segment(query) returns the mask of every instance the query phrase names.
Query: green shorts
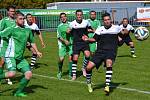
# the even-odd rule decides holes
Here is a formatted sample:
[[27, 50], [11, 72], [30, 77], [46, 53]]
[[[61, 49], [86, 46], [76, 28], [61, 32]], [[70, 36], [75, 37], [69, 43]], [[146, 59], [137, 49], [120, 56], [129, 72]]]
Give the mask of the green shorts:
[[[95, 42], [93, 43], [89, 43], [90, 51], [90, 52], [94, 53], [96, 50], [96, 43]], [[88, 36], [89, 38], [93, 38], [94, 34], [95, 33], [89, 33]]]
[[28, 71], [31, 71], [30, 66], [26, 60], [25, 59], [19, 60], [14, 59], [16, 58], [5, 58], [5, 62], [7, 70], [10, 71], [16, 71], [16, 70], [20, 71], [24, 73]]
[[59, 48], [59, 57], [65, 57], [68, 52], [69, 56], [71, 56], [73, 52], [72, 49], [72, 45], [68, 46], [61, 46], [61, 48]]

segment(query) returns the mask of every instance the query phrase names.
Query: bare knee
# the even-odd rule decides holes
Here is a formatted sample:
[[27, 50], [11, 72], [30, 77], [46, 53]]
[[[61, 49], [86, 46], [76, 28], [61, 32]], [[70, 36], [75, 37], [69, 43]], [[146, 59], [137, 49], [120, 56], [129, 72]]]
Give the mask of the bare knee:
[[111, 59], [107, 59], [106, 62], [106, 66], [108, 67], [112, 67], [113, 61]]
[[31, 71], [27, 71], [26, 73], [25, 71], [25, 78], [28, 80], [30, 80], [32, 76], [32, 72]]
[[16, 72], [14, 71], [10, 71], [8, 72], [7, 72], [6, 76], [7, 78], [11, 78], [15, 76], [16, 74]]
[[130, 47], [133, 47], [134, 45], [134, 43], [133, 42], [129, 42]]
[[86, 69], [88, 71], [90, 71], [94, 68], [95, 64], [93, 62], [89, 61], [87, 66]]

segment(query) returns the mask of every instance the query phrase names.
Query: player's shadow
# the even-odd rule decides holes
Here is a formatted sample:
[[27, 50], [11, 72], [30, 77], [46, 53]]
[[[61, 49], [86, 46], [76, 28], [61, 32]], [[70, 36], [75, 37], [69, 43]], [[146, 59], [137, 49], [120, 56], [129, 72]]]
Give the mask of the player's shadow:
[[116, 57], [124, 57], [131, 58], [131, 55], [119, 55]]
[[[110, 93], [108, 94], [110, 94], [121, 85], [125, 85], [129, 83], [124, 82], [120, 83], [116, 83], [112, 82], [111, 84]], [[93, 86], [93, 90], [102, 89], [104, 89], [105, 85], [106, 84], [96, 84]]]
[[[77, 77], [83, 76], [82, 75], [82, 71], [77, 71], [76, 74], [77, 72]], [[64, 71], [62, 75], [64, 76], [69, 75], [69, 72], [68, 69], [65, 73]]]

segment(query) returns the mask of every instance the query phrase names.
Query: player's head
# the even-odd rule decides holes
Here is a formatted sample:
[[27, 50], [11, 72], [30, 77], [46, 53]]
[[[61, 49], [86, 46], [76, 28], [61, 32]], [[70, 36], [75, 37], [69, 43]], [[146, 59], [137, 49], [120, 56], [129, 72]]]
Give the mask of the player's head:
[[16, 24], [21, 27], [24, 27], [24, 20], [25, 18], [23, 13], [19, 12], [17, 12], [16, 15]]
[[13, 5], [14, 6], [9, 6], [7, 9], [8, 16], [14, 19], [16, 11], [16, 7]]
[[32, 22], [32, 16], [29, 12], [26, 16], [26, 20], [28, 24], [32, 24], [33, 20]]
[[60, 13], [60, 19], [62, 23], [66, 23], [67, 19], [67, 17], [66, 13]]
[[103, 19], [104, 26], [108, 27], [112, 25], [112, 22], [111, 17], [109, 13], [104, 13], [102, 16], [102, 21]]
[[127, 26], [129, 22], [128, 18], [123, 18], [122, 22], [123, 26]]
[[83, 11], [79, 9], [77, 10], [76, 11], [76, 20], [78, 21], [82, 21], [83, 17]]
[[91, 20], [95, 20], [96, 18], [96, 11], [92, 10], [91, 12], [90, 10], [90, 18]]

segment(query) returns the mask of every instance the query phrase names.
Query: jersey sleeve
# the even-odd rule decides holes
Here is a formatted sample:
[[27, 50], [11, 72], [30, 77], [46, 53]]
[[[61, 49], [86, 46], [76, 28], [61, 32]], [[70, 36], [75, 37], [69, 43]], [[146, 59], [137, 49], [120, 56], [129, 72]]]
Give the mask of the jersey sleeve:
[[28, 42], [33, 43], [34, 43], [34, 37], [32, 32], [29, 28], [29, 35]]
[[35, 25], [35, 30], [40, 30], [38, 26], [37, 25], [36, 23]]
[[4, 30], [5, 26], [5, 23], [3, 19], [1, 20], [0, 21], [0, 31]]
[[57, 38], [61, 38], [61, 34], [60, 27], [58, 25], [57, 32]]
[[10, 27], [8, 28], [7, 28], [2, 31], [0, 31], [0, 37], [2, 38], [6, 37], [10, 37], [10, 36], [12, 33], [12, 28]]
[[135, 31], [135, 30], [133, 26], [131, 26], [130, 30], [133, 34]]
[[73, 25], [71, 21], [69, 24], [69, 29], [71, 29], [72, 31]]
[[101, 33], [100, 29], [101, 31], [100, 27], [100, 25], [96, 30], [93, 37], [96, 41], [99, 39], [99, 36]]

